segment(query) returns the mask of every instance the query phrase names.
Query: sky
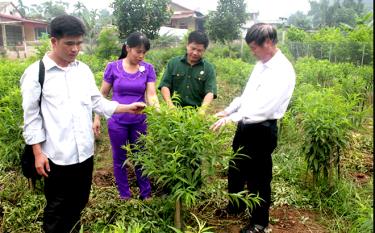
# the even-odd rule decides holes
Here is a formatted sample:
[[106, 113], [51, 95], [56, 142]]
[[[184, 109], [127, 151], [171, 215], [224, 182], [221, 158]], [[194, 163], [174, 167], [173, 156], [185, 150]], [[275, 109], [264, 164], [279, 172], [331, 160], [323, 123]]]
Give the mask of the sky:
[[[247, 7], [248, 11], [255, 12], [259, 11], [259, 20], [276, 20], [280, 17], [288, 17], [292, 14], [298, 11], [301, 11], [306, 14], [310, 10], [309, 0], [245, 0]], [[195, 10], [200, 10], [204, 13], [210, 10], [215, 10], [217, 5], [217, 0], [174, 0], [172, 1], [189, 8]], [[107, 9], [111, 11], [110, 4], [113, 0], [80, 0], [84, 5], [90, 9]], [[28, 5], [35, 4], [39, 4], [47, 0], [23, 0], [24, 4]], [[79, 0], [62, 0], [64, 2], [68, 2], [72, 6]], [[13, 0], [13, 4], [17, 5], [17, 1]]]

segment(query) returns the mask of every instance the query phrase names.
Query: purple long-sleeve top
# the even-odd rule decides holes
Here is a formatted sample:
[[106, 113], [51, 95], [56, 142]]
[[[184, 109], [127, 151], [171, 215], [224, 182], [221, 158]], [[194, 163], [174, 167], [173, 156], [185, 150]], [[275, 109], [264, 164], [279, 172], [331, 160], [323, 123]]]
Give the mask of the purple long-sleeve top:
[[[129, 73], [124, 70], [123, 65], [123, 59], [122, 59], [108, 63], [104, 73], [103, 79], [107, 82], [112, 85], [112, 90], [113, 92], [112, 99], [122, 104], [129, 104], [135, 102], [145, 102], [145, 93], [148, 82], [156, 82], [156, 75], [153, 65], [146, 62], [140, 62], [140, 66], [139, 70], [135, 73]], [[139, 123], [145, 120], [146, 116], [145, 114], [139, 114], [124, 113], [120, 114], [113, 114], [112, 119], [121, 124], [130, 124]]]

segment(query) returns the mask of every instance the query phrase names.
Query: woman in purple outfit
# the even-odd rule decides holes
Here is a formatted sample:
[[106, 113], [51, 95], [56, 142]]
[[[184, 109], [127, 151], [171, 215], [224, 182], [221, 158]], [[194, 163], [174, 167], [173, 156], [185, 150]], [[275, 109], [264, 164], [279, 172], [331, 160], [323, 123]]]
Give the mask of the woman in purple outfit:
[[[120, 103], [125, 104], [136, 102], [145, 102], [151, 105], [157, 106], [159, 105], [155, 87], [156, 75], [152, 65], [143, 61], [145, 54], [150, 48], [150, 42], [142, 33], [134, 32], [130, 34], [122, 48], [122, 52], [118, 60], [108, 63], [104, 73], [104, 76], [101, 88], [101, 92], [106, 98], [112, 89], [112, 99]], [[126, 156], [126, 151], [120, 147], [129, 143], [134, 145], [141, 134], [146, 134], [146, 114], [132, 114], [126, 113], [113, 115], [108, 121], [108, 131], [112, 148], [113, 157], [114, 175], [117, 186], [121, 199], [126, 200], [131, 198], [131, 193], [128, 181], [128, 176], [125, 164]], [[142, 167], [136, 166], [135, 171], [140, 192], [140, 198], [144, 200], [151, 197], [151, 188], [149, 179], [145, 176], [142, 176]], [[95, 115], [93, 126], [96, 137], [100, 132], [100, 115]]]

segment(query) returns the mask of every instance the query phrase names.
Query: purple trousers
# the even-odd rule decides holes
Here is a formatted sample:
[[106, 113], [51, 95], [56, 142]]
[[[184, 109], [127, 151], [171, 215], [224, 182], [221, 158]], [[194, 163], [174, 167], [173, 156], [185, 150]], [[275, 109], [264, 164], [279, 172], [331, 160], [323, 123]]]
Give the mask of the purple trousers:
[[[122, 149], [121, 146], [129, 144], [135, 144], [140, 134], [146, 134], [147, 128], [147, 124], [143, 122], [135, 124], [120, 124], [116, 122], [112, 119], [108, 119], [108, 131], [112, 148], [113, 158], [114, 175], [116, 183], [121, 199], [128, 199], [131, 197], [131, 193], [129, 185], [128, 178], [127, 170], [125, 165], [126, 155], [126, 150]], [[135, 166], [135, 172], [137, 179], [137, 183], [139, 187], [140, 191], [140, 198], [145, 199], [151, 196], [151, 188], [150, 181], [147, 177], [142, 175], [142, 168], [139, 166]]]

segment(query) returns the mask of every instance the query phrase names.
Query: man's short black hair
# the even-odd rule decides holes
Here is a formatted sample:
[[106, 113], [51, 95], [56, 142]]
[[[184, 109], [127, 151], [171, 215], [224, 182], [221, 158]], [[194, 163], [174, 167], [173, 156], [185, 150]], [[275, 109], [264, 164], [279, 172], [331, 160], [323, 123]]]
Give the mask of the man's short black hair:
[[200, 31], [194, 31], [190, 33], [188, 37], [188, 44], [189, 44], [194, 42], [198, 44], [203, 44], [205, 49], [208, 47], [209, 41], [207, 36], [204, 32]]
[[85, 27], [82, 21], [78, 18], [74, 16], [68, 15], [62, 15], [54, 18], [51, 22], [49, 26], [49, 31], [50, 37], [54, 37], [58, 39], [60, 39], [65, 36], [81, 36], [85, 34]]
[[264, 42], [268, 39], [272, 41], [274, 45], [278, 42], [276, 29], [272, 25], [264, 23], [259, 23], [255, 24], [249, 28], [245, 37], [245, 40], [247, 44], [253, 43], [254, 41], [257, 45], [262, 46]]

